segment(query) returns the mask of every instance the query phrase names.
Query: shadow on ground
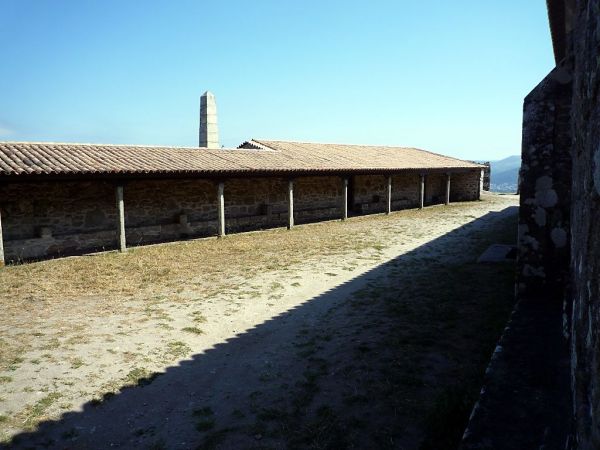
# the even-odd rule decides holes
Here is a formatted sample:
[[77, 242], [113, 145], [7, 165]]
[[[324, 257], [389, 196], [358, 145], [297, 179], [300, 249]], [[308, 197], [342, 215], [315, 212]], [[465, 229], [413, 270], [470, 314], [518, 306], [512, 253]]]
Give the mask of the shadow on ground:
[[59, 420], [43, 422], [36, 430], [15, 436], [9, 446], [21, 448], [447, 448], [458, 443], [493, 348], [512, 307], [512, 264], [484, 265], [474, 263], [477, 257], [491, 242], [513, 243], [516, 235], [516, 206], [499, 212], [489, 213], [265, 322], [177, 365], [95, 402], [85, 404], [82, 411], [66, 413]]

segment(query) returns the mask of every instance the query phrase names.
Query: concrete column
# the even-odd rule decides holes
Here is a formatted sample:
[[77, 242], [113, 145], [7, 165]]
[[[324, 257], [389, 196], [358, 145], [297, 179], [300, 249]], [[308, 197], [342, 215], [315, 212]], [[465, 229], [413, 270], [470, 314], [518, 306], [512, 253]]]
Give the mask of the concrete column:
[[211, 92], [207, 91], [201, 96], [200, 103], [200, 118], [199, 141], [199, 147], [203, 147], [207, 148], [216, 149], [220, 148], [219, 143], [216, 102], [215, 97]]
[[119, 243], [118, 248], [120, 252], [124, 252], [127, 250], [126, 245], [125, 222], [124, 203], [124, 189], [123, 185], [118, 185], [116, 188], [116, 199], [118, 214], [118, 239]]
[[1, 208], [0, 211], [0, 267], [4, 266], [5, 262], [4, 252], [3, 243], [2, 224], [1, 217]]
[[342, 215], [342, 220], [346, 220], [348, 217], [348, 178], [343, 178], [343, 194]]
[[293, 228], [294, 224], [294, 197], [293, 192], [294, 184], [293, 180], [290, 179], [288, 182], [288, 227], [286, 228], [290, 229]]
[[425, 186], [425, 175], [421, 173], [420, 178], [420, 189], [419, 193], [420, 197], [420, 204], [419, 209], [423, 209], [424, 207]]
[[446, 176], [446, 190], [445, 201], [445, 205], [449, 205], [450, 201], [450, 197], [451, 179], [451, 175], [449, 172]]
[[218, 187], [218, 195], [217, 193], [218, 201], [218, 236], [221, 237], [225, 236], [225, 220], [224, 197], [224, 182], [219, 182]]
[[387, 205], [386, 214], [390, 214], [392, 209], [392, 176], [388, 176], [387, 179]]

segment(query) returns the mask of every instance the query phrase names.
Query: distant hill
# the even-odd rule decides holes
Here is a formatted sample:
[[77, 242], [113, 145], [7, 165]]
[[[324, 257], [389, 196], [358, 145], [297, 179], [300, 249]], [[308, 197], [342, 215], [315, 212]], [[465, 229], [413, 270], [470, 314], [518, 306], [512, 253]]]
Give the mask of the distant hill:
[[518, 184], [518, 176], [521, 163], [521, 155], [514, 155], [498, 161], [491, 161], [491, 185], [490, 187], [492, 192], [516, 192]]

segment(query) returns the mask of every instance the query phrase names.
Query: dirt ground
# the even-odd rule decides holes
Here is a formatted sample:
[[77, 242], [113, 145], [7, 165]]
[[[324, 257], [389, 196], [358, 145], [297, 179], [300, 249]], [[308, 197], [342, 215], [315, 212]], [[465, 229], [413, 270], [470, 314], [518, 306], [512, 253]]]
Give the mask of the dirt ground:
[[512, 305], [512, 274], [510, 264], [482, 265], [473, 262], [490, 243], [513, 243], [516, 238], [516, 196], [487, 194], [482, 201], [370, 216], [263, 232], [137, 248], [123, 255], [109, 253], [8, 267], [0, 271], [0, 436], [4, 444], [18, 447], [87, 448], [444, 448], [457, 440], [479, 387], [481, 376]]

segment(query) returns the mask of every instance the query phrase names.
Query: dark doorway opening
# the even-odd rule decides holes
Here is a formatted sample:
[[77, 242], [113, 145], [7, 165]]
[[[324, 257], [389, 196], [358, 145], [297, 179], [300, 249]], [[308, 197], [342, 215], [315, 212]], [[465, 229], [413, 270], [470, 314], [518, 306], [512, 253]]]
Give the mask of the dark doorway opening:
[[348, 214], [354, 214], [356, 213], [355, 208], [355, 198], [354, 194], [355, 184], [355, 177], [352, 175], [348, 177]]

